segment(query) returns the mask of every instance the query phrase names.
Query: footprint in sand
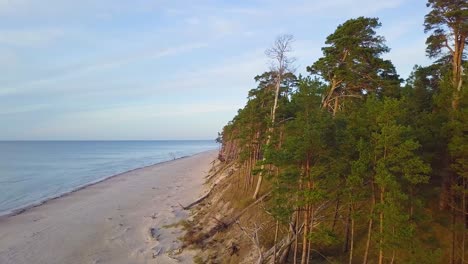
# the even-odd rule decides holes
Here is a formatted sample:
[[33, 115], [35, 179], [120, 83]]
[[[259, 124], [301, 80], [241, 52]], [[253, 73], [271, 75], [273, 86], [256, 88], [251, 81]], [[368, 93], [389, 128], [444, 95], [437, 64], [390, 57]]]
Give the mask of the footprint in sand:
[[159, 217], [157, 215], [159, 214], [154, 213], [153, 215], [149, 216], [144, 216], [147, 217], [153, 219], [151, 220], [155, 220]]
[[[124, 228], [116, 231], [115, 233], [116, 233], [115, 235], [108, 239], [106, 240], [111, 241], [119, 241], [128, 231], [132, 229], [132, 228], [128, 226]], [[121, 223], [120, 222], [119, 226], [122, 227], [125, 225]]]

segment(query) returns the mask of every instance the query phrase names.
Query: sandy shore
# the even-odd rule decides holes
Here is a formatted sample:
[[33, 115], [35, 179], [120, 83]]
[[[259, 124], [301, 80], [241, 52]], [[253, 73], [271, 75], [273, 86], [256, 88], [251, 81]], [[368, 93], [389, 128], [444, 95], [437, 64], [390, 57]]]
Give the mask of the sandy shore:
[[48, 202], [40, 206], [32, 208], [18, 215], [0, 218], [0, 263], [5, 264], [33, 263], [37, 264], [100, 263], [191, 263], [191, 253], [185, 251], [178, 255], [180, 244], [177, 239], [181, 234], [180, 229], [166, 227], [188, 216], [188, 212], [181, 209], [179, 203], [185, 205], [197, 199], [203, 192], [204, 177], [211, 167], [210, 162], [216, 158], [216, 151], [208, 151], [189, 157], [136, 170], [117, 176], [57, 199]]

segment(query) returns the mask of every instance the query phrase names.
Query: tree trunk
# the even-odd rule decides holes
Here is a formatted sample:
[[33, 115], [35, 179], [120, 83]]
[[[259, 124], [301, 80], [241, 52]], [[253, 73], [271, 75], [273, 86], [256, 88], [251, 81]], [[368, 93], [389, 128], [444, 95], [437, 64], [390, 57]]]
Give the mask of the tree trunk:
[[[294, 257], [293, 263], [296, 264], [297, 264], [297, 257], [298, 243], [298, 239], [299, 241], [298, 237], [295, 241], [294, 248], [294, 253], [293, 257]], [[298, 210], [296, 221], [296, 236], [299, 236], [297, 228], [299, 227], [300, 209], [299, 207]]]
[[462, 212], [464, 217], [463, 217], [462, 221], [464, 221], [463, 227], [464, 227], [462, 234], [462, 251], [461, 253], [462, 259], [461, 263], [465, 264], [465, 258], [466, 242], [466, 238], [468, 231], [468, 214], [466, 201], [466, 197], [467, 193], [466, 194], [467, 188], [466, 179], [463, 175], [462, 184], [463, 188], [462, 197]]
[[278, 220], [276, 221], [275, 232], [274, 242], [273, 259], [273, 264], [276, 264], [277, 245], [278, 234], [279, 228], [279, 222]]
[[368, 232], [367, 237], [365, 250], [363, 260], [363, 264], [367, 264], [368, 260], [368, 255], [370, 246], [371, 236], [373, 225], [373, 220], [374, 208], [376, 203], [376, 199], [374, 181], [372, 176], [371, 183], [372, 199], [370, 213], [370, 217], [368, 227]]
[[452, 236], [451, 255], [451, 264], [455, 264], [456, 262], [456, 231], [455, 233], [456, 217], [455, 212], [454, 205], [452, 205], [452, 211], [451, 209], [452, 219], [451, 228]]
[[[305, 207], [304, 214], [305, 218], [304, 219], [304, 230], [302, 256], [301, 264], [306, 264], [307, 260], [308, 246], [308, 240], [307, 236], [309, 232], [310, 226], [311, 225], [310, 220], [312, 205], [307, 202]], [[305, 174], [305, 179], [307, 182], [307, 187], [306, 187], [308, 191], [311, 191], [313, 187], [313, 183], [310, 174], [310, 155], [308, 154], [306, 155]]]
[[308, 213], [309, 209], [309, 206], [305, 205], [307, 206], [304, 209], [304, 225], [303, 238], [302, 251], [301, 260], [301, 264], [306, 264], [307, 250], [307, 238], [309, 223], [309, 217]]
[[368, 228], [367, 238], [366, 243], [365, 251], [363, 259], [363, 264], [367, 264], [368, 259], [368, 255], [370, 246], [371, 234], [372, 233], [373, 221], [372, 216], [369, 221]]
[[[309, 233], [312, 233], [313, 231], [315, 215], [315, 209], [311, 207], [310, 216]], [[309, 263], [311, 257], [312, 245], [312, 241], [310, 240], [307, 242], [309, 243], [308, 247], [307, 262], [306, 264], [310, 264]]]
[[[351, 230], [350, 245], [349, 262], [349, 264], [352, 264], [353, 260], [353, 256], [354, 242], [354, 237], [355, 221], [353, 216], [351, 216]], [[351, 210], [351, 214], [353, 213]], [[352, 206], [351, 207], [352, 209]]]
[[339, 98], [337, 95], [335, 98], [333, 110], [333, 117], [334, 115], [335, 117], [338, 110], [339, 102]]
[[296, 213], [294, 213], [291, 221], [289, 224], [289, 231], [288, 236], [284, 243], [278, 250], [278, 263], [281, 264], [286, 263], [288, 259], [291, 249], [292, 243], [296, 241], [297, 241], [297, 235], [298, 237], [297, 230], [296, 221], [297, 217]]
[[452, 109], [457, 110], [459, 106], [459, 102], [461, 95], [461, 91], [463, 83], [463, 70], [462, 65], [463, 53], [465, 45], [466, 36], [460, 35], [458, 29], [453, 28], [454, 32], [455, 41], [454, 49], [452, 53], [453, 58], [452, 61], [452, 75], [453, 88]]
[[[271, 141], [272, 134], [274, 131], [274, 127], [276, 116], [276, 110], [278, 106], [278, 100], [280, 88], [282, 80], [282, 74], [283, 73], [279, 72], [275, 86], [275, 93], [274, 106], [273, 104], [271, 123], [268, 132], [266, 145], [267, 147], [270, 145]], [[262, 163], [256, 188], [253, 197], [253, 199], [257, 199], [261, 186], [263, 178], [264, 163]], [[265, 163], [265, 157], [264, 155], [263, 160]]]
[[[384, 215], [382, 209], [381, 210], [379, 214], [379, 221], [380, 219], [379, 228], [380, 237], [379, 242], [379, 259], [378, 263], [381, 264], [383, 263], [383, 245], [384, 241], [383, 236], [384, 227], [383, 223], [384, 219]], [[385, 190], [383, 187], [381, 190], [380, 199], [380, 203], [383, 204], [384, 202], [384, 194]]]
[[[265, 167], [263, 163], [261, 166], [261, 170], [259, 174], [257, 184], [254, 192], [253, 199], [257, 199], [259, 193], [263, 178], [263, 171]], [[265, 158], [263, 158], [263, 161], [265, 161]]]
[[339, 196], [336, 202], [335, 210], [334, 211], [334, 215], [332, 227], [332, 232], [336, 231], [335, 230], [335, 228], [337, 221], [338, 216], [338, 212], [340, 201], [340, 199]]
[[349, 205], [348, 212], [346, 223], [345, 234], [345, 239], [343, 247], [343, 253], [344, 253], [348, 252], [349, 246], [350, 234], [351, 216], [351, 208]]

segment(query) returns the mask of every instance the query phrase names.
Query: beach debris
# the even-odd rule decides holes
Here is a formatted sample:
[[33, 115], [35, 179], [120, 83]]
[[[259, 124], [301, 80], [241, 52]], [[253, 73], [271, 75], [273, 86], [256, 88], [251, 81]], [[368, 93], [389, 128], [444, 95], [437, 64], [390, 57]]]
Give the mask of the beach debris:
[[157, 213], [153, 213], [151, 216], [143, 216], [146, 217], [151, 218], [153, 220], [157, 219]]
[[156, 247], [152, 249], [156, 250], [155, 251], [153, 254], [153, 259], [160, 255], [161, 251], [162, 251], [162, 247]]
[[239, 256], [239, 251], [240, 249], [238, 244], [234, 242], [232, 242], [230, 247], [229, 248], [230, 252], [230, 256], [236, 255]]
[[156, 228], [150, 228], [150, 234], [152, 238], [158, 240], [161, 235], [158, 231], [158, 229]]
[[183, 250], [184, 249], [179, 248], [177, 248], [166, 252], [167, 256], [172, 259], [178, 262], [180, 262], [180, 260], [177, 256], [181, 254]]

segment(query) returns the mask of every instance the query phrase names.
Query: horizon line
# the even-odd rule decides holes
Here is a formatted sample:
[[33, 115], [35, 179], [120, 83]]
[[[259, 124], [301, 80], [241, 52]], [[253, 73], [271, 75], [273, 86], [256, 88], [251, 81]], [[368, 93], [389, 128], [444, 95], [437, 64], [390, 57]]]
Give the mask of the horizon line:
[[0, 139], [0, 142], [18, 142], [25, 141], [23, 142], [40, 141], [214, 141], [215, 143], [215, 139]]

